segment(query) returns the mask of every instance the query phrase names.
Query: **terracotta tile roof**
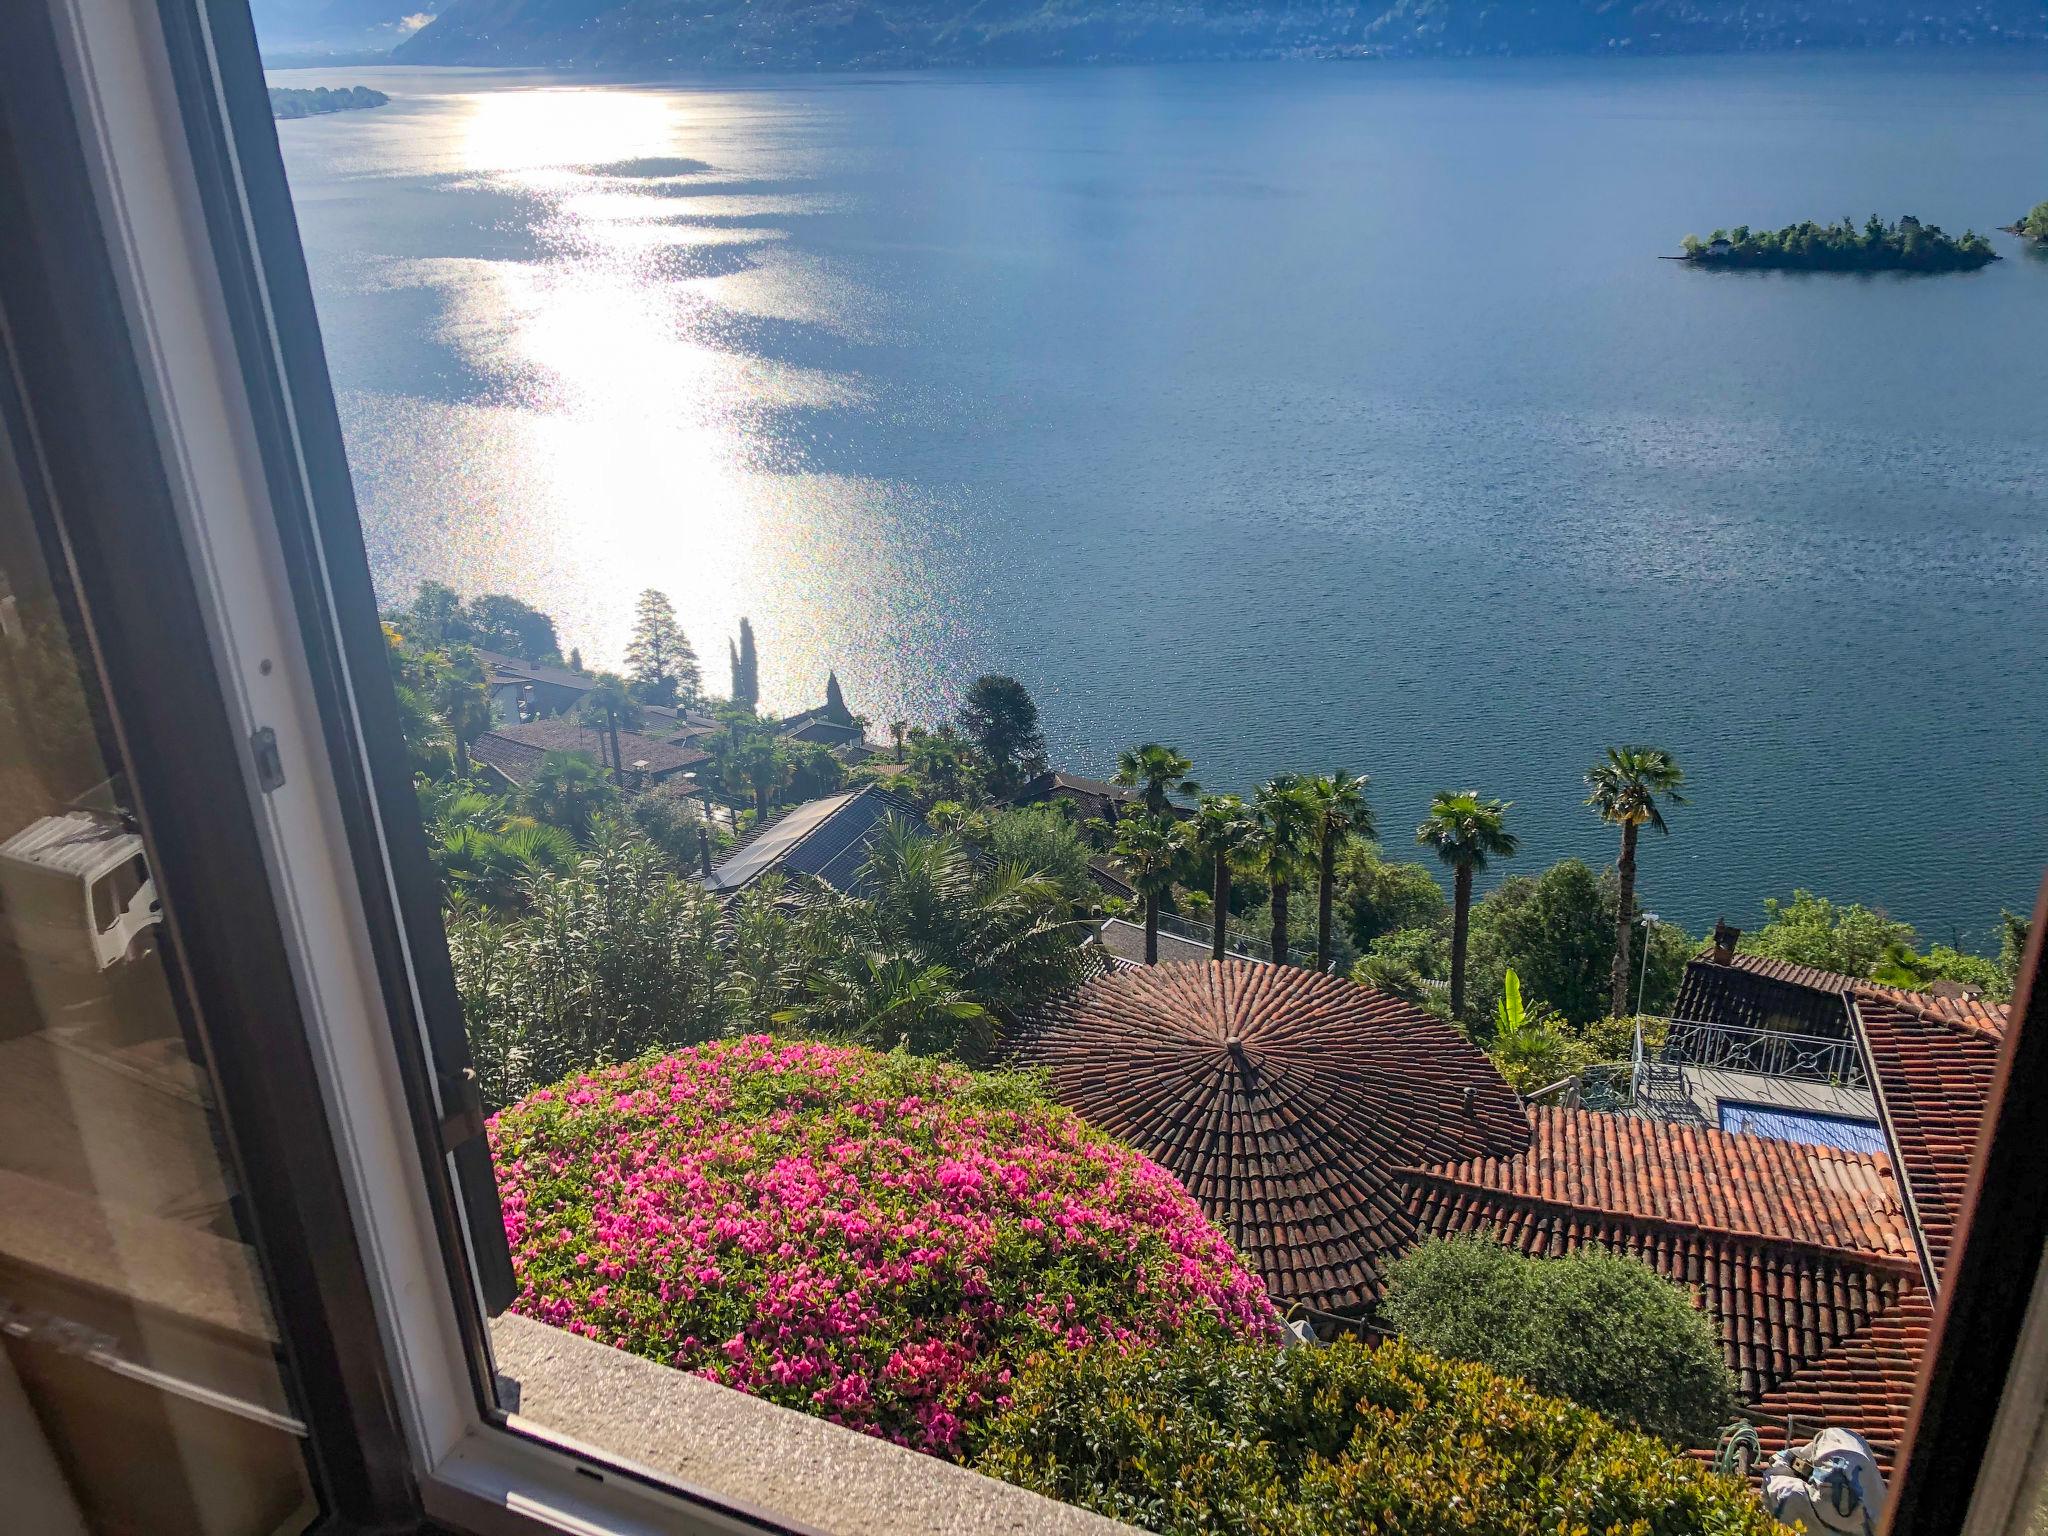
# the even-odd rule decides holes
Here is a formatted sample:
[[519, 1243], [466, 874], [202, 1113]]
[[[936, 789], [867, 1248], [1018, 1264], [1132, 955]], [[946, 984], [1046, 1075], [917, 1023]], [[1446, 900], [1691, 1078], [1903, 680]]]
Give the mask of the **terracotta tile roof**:
[[[1888, 1472], [1904, 1440], [1919, 1368], [1931, 1338], [1935, 1317], [1925, 1289], [1908, 1283], [1895, 1301], [1864, 1329], [1814, 1363], [1790, 1375], [1750, 1404], [1766, 1454], [1791, 1441], [1803, 1442], [1824, 1424], [1852, 1425], [1870, 1441]], [[1786, 1432], [1788, 1416], [1797, 1421], [1789, 1438]]]
[[1971, 1159], [1988, 1101], [1999, 1052], [1999, 1034], [1976, 1022], [1963, 1022], [1943, 1011], [1923, 1008], [1920, 994], [1905, 994], [1910, 1003], [1875, 995], [1858, 996], [1854, 1006], [1881, 1111], [1897, 1154], [1915, 1216], [1925, 1240], [1927, 1269], [1937, 1284], [1946, 1265], [1955, 1227], [1967, 1191]]
[[1094, 1124], [1132, 1143], [1172, 1171], [1259, 1270], [1273, 1296], [1334, 1312], [1360, 1311], [1378, 1294], [1382, 1261], [1417, 1236], [1399, 1167], [1511, 1154], [1527, 1144], [1529, 1129], [1517, 1099], [1484, 1056], [1434, 1015], [1347, 981], [1299, 969], [1232, 959], [1120, 970], [1046, 1006], [1012, 1033], [1012, 1054], [1023, 1063], [1050, 1068], [1052, 1092]]
[[1834, 1249], [1895, 1262], [1912, 1262], [1916, 1252], [1888, 1160], [1878, 1156], [1644, 1118], [1545, 1105], [1530, 1107], [1531, 1145], [1519, 1155], [1414, 1170], [1419, 1180], [1477, 1189], [1585, 1213], [1652, 1221], [1706, 1231]]
[[1410, 1214], [1421, 1233], [1444, 1236], [1481, 1231], [1524, 1253], [1557, 1256], [1591, 1244], [1635, 1256], [1674, 1281], [1693, 1287], [1714, 1321], [1745, 1400], [1754, 1401], [1868, 1328], [1917, 1282], [1917, 1256], [1887, 1158], [1630, 1117], [1542, 1106], [1529, 1109], [1533, 1144], [1519, 1157], [1479, 1159], [1410, 1172]]
[[1696, 1008], [1711, 1007], [1711, 983], [1731, 972], [1838, 999], [1843, 993], [1900, 1003], [1912, 1009], [1996, 1037], [2002, 1037], [2008, 1014], [2007, 1005], [1977, 998], [1906, 989], [1765, 956], [1737, 953], [1726, 966], [1712, 961], [1704, 953], [1689, 963], [1674, 1016], [1708, 1018], [1714, 1022], [1733, 1023], [1749, 1021], [1719, 1017], [1715, 1014], [1687, 1011], [1689, 1002]]

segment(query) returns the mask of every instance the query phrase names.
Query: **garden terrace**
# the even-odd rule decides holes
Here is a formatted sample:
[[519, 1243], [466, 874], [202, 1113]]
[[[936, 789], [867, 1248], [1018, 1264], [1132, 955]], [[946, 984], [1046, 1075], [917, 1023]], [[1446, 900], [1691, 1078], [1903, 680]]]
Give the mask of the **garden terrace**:
[[1398, 1168], [1514, 1154], [1528, 1147], [1529, 1127], [1517, 1099], [1486, 1057], [1433, 1014], [1344, 980], [1290, 967], [1233, 959], [1119, 970], [1043, 1007], [1019, 1026], [1009, 1044], [1016, 1061], [1048, 1070], [1053, 1094], [1098, 1127], [1131, 1143], [1174, 1173], [1259, 1270], [1275, 1300], [1334, 1314], [1358, 1314], [1378, 1296], [1383, 1261], [1412, 1242], [1417, 1233]]

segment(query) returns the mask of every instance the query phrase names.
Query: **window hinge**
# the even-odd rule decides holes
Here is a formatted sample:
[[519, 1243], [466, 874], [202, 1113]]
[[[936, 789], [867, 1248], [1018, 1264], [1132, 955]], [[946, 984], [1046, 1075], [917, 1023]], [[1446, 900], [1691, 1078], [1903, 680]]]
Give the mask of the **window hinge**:
[[266, 726], [253, 731], [250, 740], [259, 789], [267, 794], [283, 786], [285, 779], [276, 734], [273, 728]]

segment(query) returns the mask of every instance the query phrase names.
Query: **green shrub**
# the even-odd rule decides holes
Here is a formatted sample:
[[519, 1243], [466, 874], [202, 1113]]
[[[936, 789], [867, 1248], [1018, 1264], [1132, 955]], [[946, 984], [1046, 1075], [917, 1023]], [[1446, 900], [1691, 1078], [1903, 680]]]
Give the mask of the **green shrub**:
[[1524, 1257], [1480, 1236], [1425, 1242], [1391, 1266], [1383, 1314], [1405, 1339], [1437, 1355], [1484, 1364], [1653, 1435], [1691, 1445], [1708, 1444], [1737, 1408], [1736, 1390], [1711, 1323], [1685, 1291], [1637, 1260], [1591, 1248], [1551, 1260]]
[[1478, 1366], [1442, 1361], [1399, 1341], [1375, 1350], [1347, 1338], [1327, 1347], [1286, 1351], [1193, 1339], [1152, 1353], [1101, 1348], [1049, 1358], [1021, 1380], [1008, 1412], [995, 1421], [977, 1467], [995, 1476], [1170, 1536], [1361, 1536], [1548, 1536], [1562, 1532], [1621, 1536], [1783, 1536], [1747, 1488], [1656, 1441]]

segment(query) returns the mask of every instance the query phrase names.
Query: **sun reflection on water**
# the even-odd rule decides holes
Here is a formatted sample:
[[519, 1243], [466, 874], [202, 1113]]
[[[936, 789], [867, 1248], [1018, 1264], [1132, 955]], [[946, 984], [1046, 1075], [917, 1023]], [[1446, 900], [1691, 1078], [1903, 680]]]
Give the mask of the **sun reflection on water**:
[[604, 88], [493, 89], [442, 99], [421, 140], [442, 194], [466, 190], [515, 209], [516, 256], [391, 259], [380, 284], [431, 291], [438, 303], [436, 338], [459, 359], [466, 377], [460, 405], [356, 394], [345, 402], [366, 495], [402, 498], [404, 526], [440, 532], [434, 547], [374, 550], [395, 602], [425, 575], [471, 590], [510, 590], [549, 610], [590, 662], [618, 664], [636, 591], [652, 585], [669, 593], [716, 689], [724, 685], [725, 640], [746, 612], [762, 637], [764, 704], [793, 709], [816, 701], [827, 667], [838, 668], [856, 705], [883, 719], [906, 707], [933, 706], [928, 663], [954, 646], [943, 611], [917, 600], [926, 524], [920, 498], [905, 486], [818, 469], [808, 455], [806, 413], [863, 410], [874, 404], [857, 376], [788, 362], [750, 341], [749, 326], [787, 322], [855, 340], [874, 335], [875, 295], [785, 246], [788, 220], [819, 209], [797, 166], [746, 163], [744, 137], [683, 92]]

